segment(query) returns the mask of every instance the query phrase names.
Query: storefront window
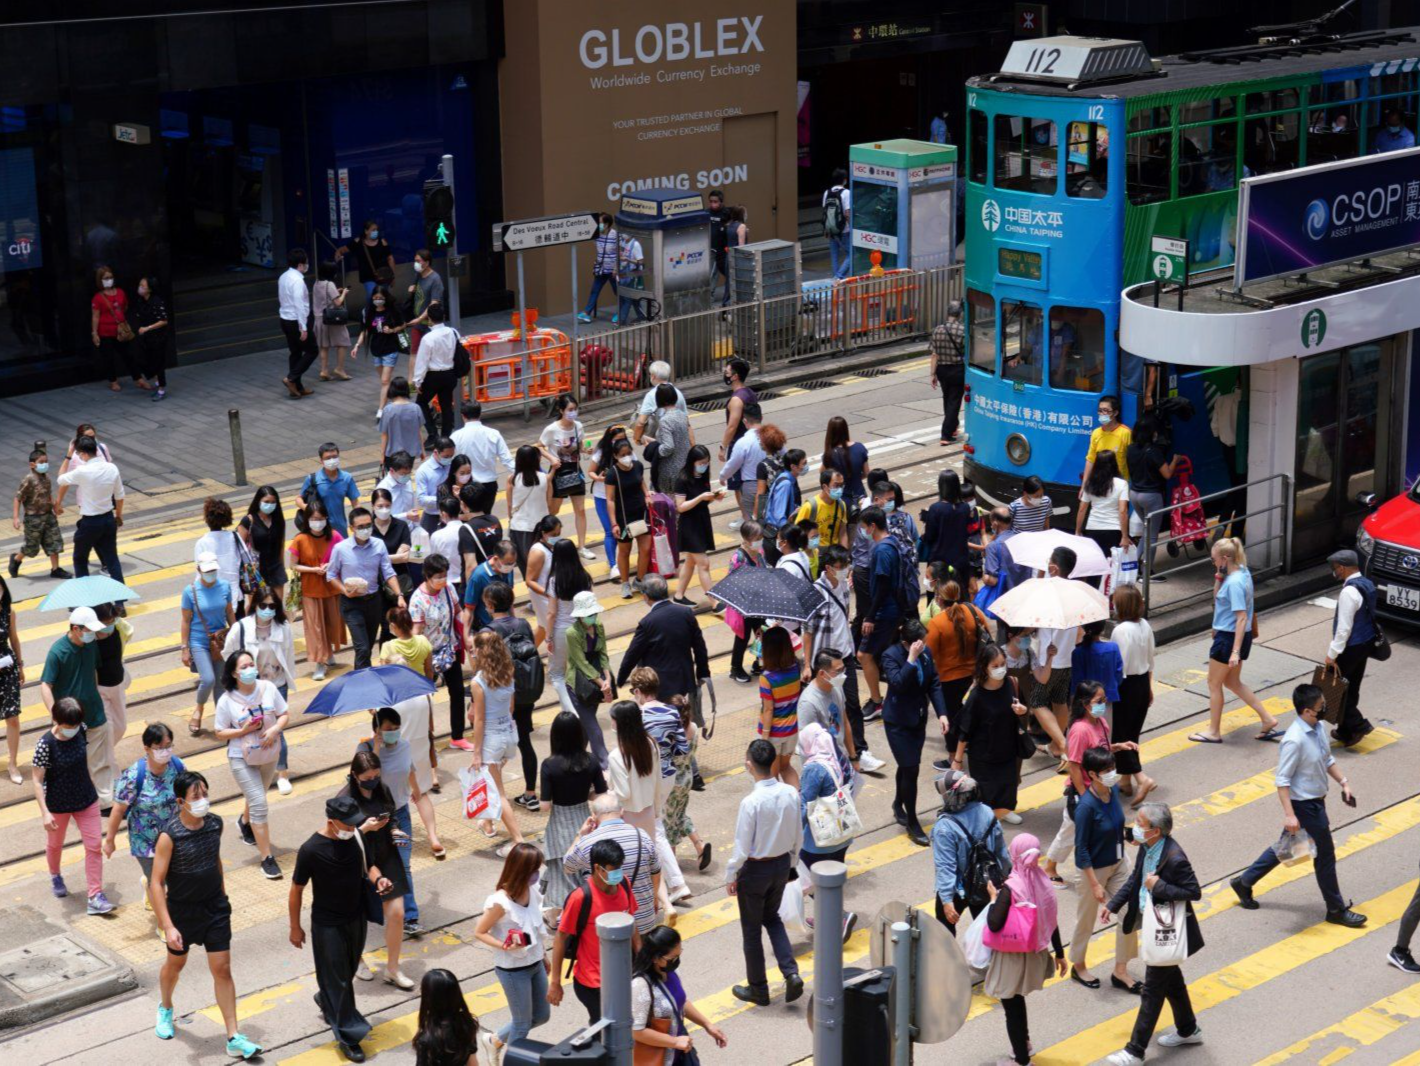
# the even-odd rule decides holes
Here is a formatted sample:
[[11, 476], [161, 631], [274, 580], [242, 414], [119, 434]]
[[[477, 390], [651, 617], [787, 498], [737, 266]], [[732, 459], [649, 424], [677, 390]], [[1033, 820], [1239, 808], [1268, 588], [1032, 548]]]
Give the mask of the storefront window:
[[1006, 380], [1032, 385], [1041, 385], [1044, 360], [1043, 311], [1038, 305], [1002, 300], [1002, 333], [1003, 376]]
[[987, 116], [980, 110], [970, 110], [968, 116], [969, 156], [969, 180], [974, 183], [982, 184], [986, 182], [989, 154]]
[[1106, 195], [1109, 151], [1109, 130], [1103, 125], [1095, 123], [1071, 122], [1068, 126], [1065, 190], [1070, 197], [1100, 199]]
[[[19, 367], [27, 367], [61, 347], [58, 309], [66, 298], [87, 300], [91, 294], [86, 275], [82, 296], [69, 292], [69, 283], [56, 268], [56, 262], [62, 262], [66, 236], [58, 224], [63, 217], [63, 176], [58, 166], [46, 162], [54, 142], [39, 109], [7, 108], [0, 129], [0, 322], [0, 378]], [[83, 320], [87, 339], [87, 309]]]
[[1055, 389], [1091, 392], [1102, 392], [1104, 388], [1104, 352], [1105, 326], [1103, 313], [1097, 309], [1054, 307], [1050, 313], [1050, 384]]
[[971, 366], [990, 374], [995, 374], [996, 356], [996, 337], [995, 304], [993, 297], [976, 290], [968, 290], [967, 297], [969, 358]]
[[1164, 201], [1170, 197], [1170, 170], [1171, 134], [1164, 132], [1130, 136], [1127, 143], [1127, 189], [1130, 202], [1137, 205]]
[[1016, 116], [997, 115], [995, 126], [995, 151], [994, 184], [999, 189], [1052, 195], [1056, 189], [1058, 143], [1055, 122], [1048, 120]]

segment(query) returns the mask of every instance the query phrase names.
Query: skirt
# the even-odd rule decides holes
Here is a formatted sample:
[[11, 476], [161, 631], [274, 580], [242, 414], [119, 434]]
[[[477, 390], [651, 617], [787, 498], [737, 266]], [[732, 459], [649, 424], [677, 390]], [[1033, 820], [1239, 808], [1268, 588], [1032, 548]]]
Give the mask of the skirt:
[[574, 805], [553, 804], [545, 832], [544, 840], [547, 866], [543, 895], [545, 906], [560, 908], [571, 893], [578, 885], [564, 873], [563, 859], [572, 842], [590, 814], [589, 804], [585, 802]]
[[303, 597], [303, 624], [306, 643], [307, 657], [312, 663], [328, 663], [333, 653], [339, 652], [346, 642], [346, 630], [340, 611], [339, 596], [324, 597]]
[[972, 759], [968, 755], [970, 774], [978, 783], [978, 799], [994, 810], [1014, 810], [1017, 804], [1019, 776], [1016, 760], [1005, 763], [994, 763], [979, 759]]
[[1028, 953], [993, 951], [984, 979], [983, 990], [986, 995], [1000, 1000], [1039, 991], [1054, 970], [1051, 954], [1047, 951]]
[[328, 348], [351, 348], [351, 342], [348, 326], [344, 324], [338, 325], [327, 325], [318, 314], [314, 321], [317, 346]]
[[[21, 690], [18, 667], [12, 666], [0, 669], [0, 721], [20, 715], [22, 709], [21, 702]], [[0, 643], [0, 655], [10, 655], [9, 649], [4, 643]]]

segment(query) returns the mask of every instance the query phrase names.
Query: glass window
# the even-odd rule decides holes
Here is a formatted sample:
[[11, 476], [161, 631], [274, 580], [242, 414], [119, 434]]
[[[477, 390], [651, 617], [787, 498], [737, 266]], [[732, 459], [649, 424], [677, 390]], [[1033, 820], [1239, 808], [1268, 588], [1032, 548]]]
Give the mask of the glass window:
[[968, 116], [969, 158], [969, 180], [974, 183], [985, 183], [987, 179], [987, 169], [989, 156], [988, 137], [988, 126], [986, 114], [979, 110], [970, 110]]
[[1149, 130], [1170, 128], [1172, 120], [1171, 106], [1166, 105], [1143, 109], [1130, 117], [1128, 123], [1128, 133], [1134, 133]]
[[[1236, 122], [1226, 122], [1182, 130], [1179, 142], [1179, 197], [1233, 189], [1237, 182], [1237, 145]], [[1245, 166], [1243, 176], [1252, 176]]]
[[1374, 154], [1415, 147], [1415, 115], [1406, 113], [1406, 105], [1412, 101], [1408, 96], [1368, 102], [1365, 108], [1367, 140], [1366, 154]]
[[1000, 189], [1052, 195], [1056, 189], [1058, 142], [1054, 121], [1016, 116], [997, 115], [995, 123], [995, 147], [994, 186]]
[[968, 290], [967, 299], [969, 359], [972, 366], [994, 376], [996, 359], [996, 337], [995, 304], [993, 296], [976, 290]]
[[1202, 100], [1181, 104], [1179, 108], [1179, 122], [1180, 126], [1213, 121], [1236, 116], [1236, 100], [1230, 96], [1216, 99]]
[[1306, 161], [1308, 165], [1354, 158], [1359, 154], [1359, 126], [1357, 114], [1359, 109], [1354, 105], [1335, 105], [1327, 107], [1313, 108], [1309, 113]]
[[1102, 312], [1097, 309], [1054, 307], [1050, 313], [1050, 385], [1057, 389], [1093, 392], [1102, 392], [1105, 385], [1105, 321]]
[[1245, 98], [1245, 110], [1248, 115], [1295, 109], [1299, 106], [1298, 89], [1289, 87], [1247, 94]]
[[1409, 71], [1383, 74], [1370, 79], [1370, 97], [1392, 96], [1413, 93], [1415, 89], [1415, 74]]
[[1295, 111], [1245, 120], [1244, 162], [1250, 174], [1257, 175], [1293, 169], [1299, 164], [1300, 132], [1300, 112]]
[[1163, 132], [1128, 137], [1126, 169], [1129, 200], [1133, 204], [1147, 204], [1166, 200], [1170, 197], [1171, 153], [1172, 134]]
[[1109, 148], [1109, 134], [1106, 126], [1096, 123], [1072, 122], [1067, 127], [1066, 179], [1065, 185], [1068, 196], [1083, 198], [1102, 198], [1106, 195]]
[[1002, 331], [1003, 377], [1007, 380], [1035, 385], [1041, 384], [1044, 359], [1043, 312], [1038, 305], [1002, 300]]

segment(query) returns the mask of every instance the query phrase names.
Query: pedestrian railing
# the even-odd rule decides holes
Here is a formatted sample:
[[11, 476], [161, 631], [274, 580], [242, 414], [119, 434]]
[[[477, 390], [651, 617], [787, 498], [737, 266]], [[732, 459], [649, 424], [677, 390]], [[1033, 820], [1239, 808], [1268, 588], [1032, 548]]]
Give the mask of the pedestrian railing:
[[[1249, 558], [1249, 568], [1255, 582], [1275, 573], [1291, 572], [1292, 478], [1284, 472], [1188, 500], [1183, 500], [1141, 516], [1144, 526], [1139, 559], [1139, 578], [1147, 612], [1152, 613], [1151, 586], [1155, 571], [1154, 560], [1158, 548], [1174, 545], [1186, 559], [1191, 544], [1201, 544], [1205, 549], [1201, 555], [1166, 569], [1169, 578], [1206, 566], [1212, 568], [1211, 546], [1220, 536], [1237, 536], [1243, 543]], [[1214, 511], [1218, 517], [1206, 518], [1204, 525], [1178, 534], [1172, 533], [1172, 515], [1201, 505], [1205, 515]], [[1210, 580], [1199, 591], [1171, 598], [1159, 610], [1167, 611], [1213, 598], [1216, 591]], [[1161, 532], [1169, 531], [1155, 541], [1150, 538], [1150, 516], [1162, 516]], [[1252, 490], [1258, 490], [1256, 498], [1268, 501], [1253, 510], [1247, 510], [1249, 499], [1255, 498]], [[1257, 536], [1243, 536], [1246, 524], [1262, 532]]]

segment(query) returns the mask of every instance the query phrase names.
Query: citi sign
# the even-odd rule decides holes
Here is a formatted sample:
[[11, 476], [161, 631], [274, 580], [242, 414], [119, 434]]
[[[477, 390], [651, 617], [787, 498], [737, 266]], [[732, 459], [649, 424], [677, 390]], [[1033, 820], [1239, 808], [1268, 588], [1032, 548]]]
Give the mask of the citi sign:
[[763, 15], [750, 17], [720, 18], [713, 23], [699, 22], [641, 26], [628, 41], [619, 28], [610, 30], [592, 29], [583, 34], [579, 47], [581, 62], [589, 69], [632, 66], [637, 62], [648, 65], [663, 61], [676, 62], [691, 59], [708, 59], [765, 51], [758, 35]]
[[1329, 236], [1336, 237], [1397, 224], [1401, 219], [1401, 212], [1396, 208], [1404, 203], [1404, 189], [1401, 183], [1395, 182], [1386, 185], [1340, 194], [1329, 202], [1318, 198], [1308, 204], [1305, 214], [1305, 231], [1312, 240], [1321, 240]]

